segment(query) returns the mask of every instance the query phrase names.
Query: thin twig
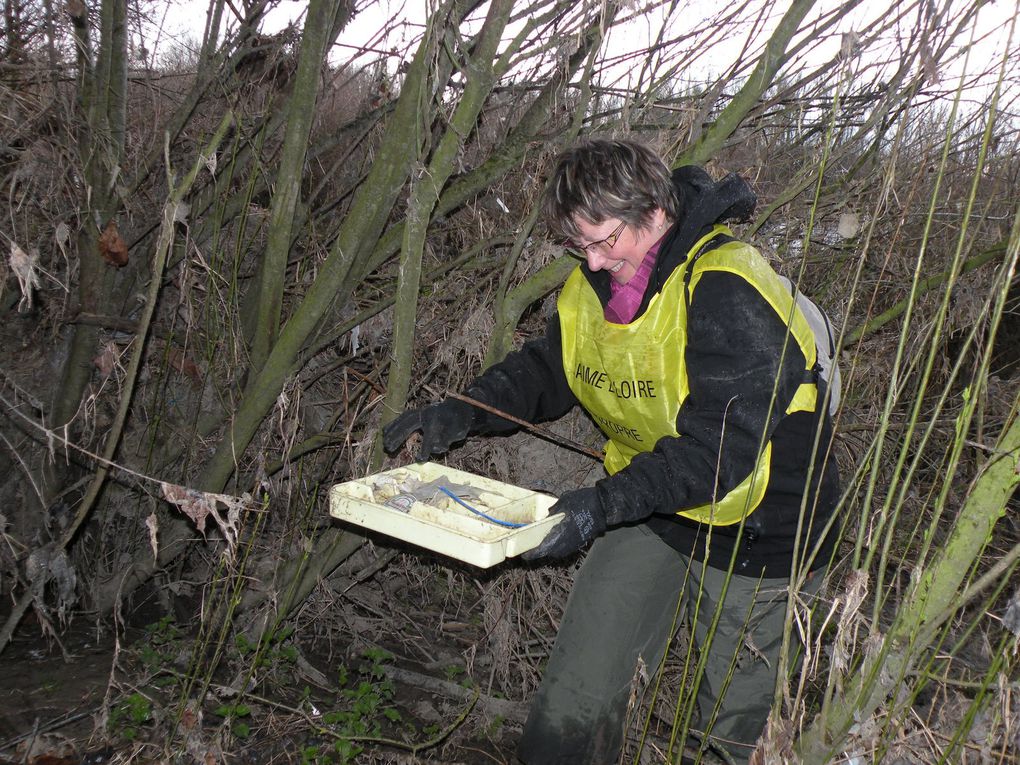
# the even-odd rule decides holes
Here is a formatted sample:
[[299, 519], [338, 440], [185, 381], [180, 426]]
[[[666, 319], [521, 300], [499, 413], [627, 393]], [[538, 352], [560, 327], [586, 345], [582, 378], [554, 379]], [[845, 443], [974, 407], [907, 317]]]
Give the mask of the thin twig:
[[604, 460], [604, 452], [594, 450], [584, 445], [554, 433], [547, 429], [526, 421], [490, 405], [485, 404], [465, 395], [451, 392], [447, 396], [468, 403], [487, 412], [494, 414], [521, 426], [541, 437], [560, 445], [591, 457], [599, 461]]
[[[339, 732], [324, 724], [306, 710], [275, 699], [245, 691], [238, 699], [245, 698], [300, 717], [319, 734], [344, 741], [387, 746], [404, 750], [414, 754], [436, 746], [441, 743], [462, 725], [476, 705], [481, 695], [480, 689], [476, 688], [459, 714], [451, 723], [428, 739], [422, 742], [416, 743], [383, 737], [363, 735], [352, 735]], [[163, 670], [166, 674], [183, 678], [181, 673], [169, 669]], [[227, 691], [236, 690], [227, 686], [212, 684], [215, 688]], [[386, 668], [388, 673], [393, 668]]]
[[46, 723], [39, 724], [38, 720], [31, 731], [16, 736], [0, 743], [0, 752], [9, 749], [24, 741], [43, 733], [55, 730], [73, 723], [96, 712], [99, 708], [93, 708], [87, 710], [63, 714]]

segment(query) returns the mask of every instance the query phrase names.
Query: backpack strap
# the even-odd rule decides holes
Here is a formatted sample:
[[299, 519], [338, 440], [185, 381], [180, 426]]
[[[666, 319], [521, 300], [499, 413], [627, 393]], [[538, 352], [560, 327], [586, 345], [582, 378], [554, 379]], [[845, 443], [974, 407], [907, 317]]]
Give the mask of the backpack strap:
[[816, 384], [818, 391], [818, 401], [824, 400], [830, 387], [832, 392], [829, 405], [830, 413], [834, 414], [840, 400], [841, 393], [840, 374], [837, 361], [837, 349], [831, 320], [821, 308], [796, 287], [792, 280], [780, 275], [780, 279], [785, 282], [812, 330], [815, 338], [816, 354], [816, 361], [810, 370], [806, 370], [802, 382]]

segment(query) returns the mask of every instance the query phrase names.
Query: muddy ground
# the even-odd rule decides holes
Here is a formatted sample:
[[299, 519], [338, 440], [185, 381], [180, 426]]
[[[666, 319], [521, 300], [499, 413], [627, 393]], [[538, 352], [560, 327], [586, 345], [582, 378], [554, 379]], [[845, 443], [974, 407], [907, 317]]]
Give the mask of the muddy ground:
[[[136, 595], [115, 619], [98, 619], [79, 612], [64, 626], [50, 613], [55, 635], [30, 613], [0, 660], [0, 763], [59, 765], [141, 762], [336, 763], [374, 762], [513, 763], [515, 746], [569, 587], [571, 565], [538, 569], [511, 560], [484, 571], [377, 535], [344, 566], [322, 582], [297, 615], [260, 651], [241, 637], [204, 634], [201, 599], [169, 598], [154, 586]], [[472, 441], [461, 452], [456, 466], [552, 493], [595, 480], [600, 475], [592, 460], [530, 435]], [[586, 421], [569, 419], [557, 426], [563, 434], [582, 441], [592, 434]]]
[[[443, 762], [478, 763], [513, 762], [513, 748], [526, 707], [521, 703], [484, 692], [492, 661], [477, 650], [486, 638], [480, 620], [466, 611], [454, 620], [440, 612], [419, 608], [410, 600], [387, 599], [393, 614], [375, 616], [376, 628], [346, 646], [288, 631], [257, 660], [251, 648], [235, 642], [211, 679], [200, 707], [192, 701], [202, 695], [203, 677], [193, 671], [200, 636], [166, 616], [142, 626], [141, 622], [157, 614], [153, 608], [140, 608], [118, 632], [79, 620], [56, 641], [29, 618], [0, 662], [0, 762], [57, 765], [80, 763], [183, 761], [220, 762]], [[390, 636], [389, 646], [378, 645], [370, 636], [379, 632]], [[465, 648], [475, 657], [470, 672], [464, 658]], [[370, 739], [390, 739], [403, 743], [393, 747]], [[408, 632], [406, 619], [413, 620], [415, 635]], [[242, 686], [250, 689], [242, 698], [236, 692]]]

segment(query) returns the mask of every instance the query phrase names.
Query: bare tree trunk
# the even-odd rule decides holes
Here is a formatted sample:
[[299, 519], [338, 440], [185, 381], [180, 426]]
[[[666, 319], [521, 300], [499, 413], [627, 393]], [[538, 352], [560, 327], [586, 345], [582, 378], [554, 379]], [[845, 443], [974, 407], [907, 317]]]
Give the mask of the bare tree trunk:
[[270, 217], [269, 235], [264, 256], [260, 259], [257, 286], [250, 294], [254, 297], [249, 303], [255, 310], [254, 332], [251, 341], [251, 369], [260, 369], [276, 339], [280, 324], [288, 258], [290, 251], [295, 213], [298, 207], [306, 153], [321, 77], [322, 64], [326, 53], [342, 25], [335, 23], [342, 8], [345, 22], [350, 10], [346, 0], [311, 0], [307, 11], [296, 77], [287, 110], [287, 124], [279, 170], [276, 179]]
[[17, 0], [7, 0], [4, 4], [4, 20], [6, 44], [6, 57], [10, 62], [15, 63], [21, 58], [24, 41], [21, 36], [22, 23], [21, 18], [21, 6]]
[[[85, 119], [78, 137], [79, 152], [85, 163], [84, 174], [87, 189], [82, 204], [82, 225], [77, 238], [79, 267], [78, 310], [83, 313], [102, 314], [113, 286], [114, 270], [100, 255], [99, 244], [100, 233], [116, 207], [114, 187], [121, 168], [124, 146], [126, 63], [126, 0], [105, 0], [102, 6], [100, 44], [94, 58], [87, 15], [72, 18], [78, 55], [79, 98]], [[97, 354], [99, 328], [78, 323], [74, 327], [69, 350], [50, 408], [50, 426], [57, 429], [66, 427], [75, 416], [92, 375], [92, 360]], [[45, 469], [43, 498], [48, 503], [59, 493], [62, 483], [62, 471], [52, 464]]]
[[393, 349], [382, 421], [388, 423], [404, 408], [410, 383], [423, 250], [428, 226], [442, 189], [454, 171], [464, 142], [473, 130], [484, 103], [497, 79], [493, 64], [514, 0], [492, 0], [478, 43], [464, 67], [467, 78], [465, 90], [429, 164], [412, 183], [412, 192], [404, 227], [404, 242], [401, 253], [394, 317]]
[[225, 2], [221, 0], [209, 0], [206, 17], [206, 23], [203, 35], [202, 45], [198, 59], [198, 70], [203, 72], [213, 61], [215, 52], [219, 43], [219, 33], [221, 28]]

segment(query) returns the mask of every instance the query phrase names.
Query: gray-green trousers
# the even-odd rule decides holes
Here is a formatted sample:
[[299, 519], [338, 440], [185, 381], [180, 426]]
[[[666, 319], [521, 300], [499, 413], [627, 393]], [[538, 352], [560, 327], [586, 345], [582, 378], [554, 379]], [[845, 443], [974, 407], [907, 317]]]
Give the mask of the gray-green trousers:
[[[725, 572], [690, 561], [643, 525], [614, 528], [596, 540], [578, 572], [540, 688], [535, 695], [518, 749], [518, 757], [528, 765], [579, 763], [606, 765], [618, 762], [622, 748], [627, 707], [639, 658], [653, 677], [668, 645], [681, 596], [698, 646], [703, 647], [725, 580]], [[788, 590], [788, 579], [760, 579], [733, 575], [707, 657], [706, 669], [697, 693], [698, 709], [691, 725], [696, 731], [707, 728], [722, 689], [726, 688], [710, 731], [714, 743], [723, 745], [736, 762], [745, 762], [764, 727], [773, 698]], [[739, 662], [727, 686], [725, 681], [735, 654]], [[822, 576], [813, 576], [808, 588], [815, 591]], [[745, 632], [754, 652], [744, 646]]]

